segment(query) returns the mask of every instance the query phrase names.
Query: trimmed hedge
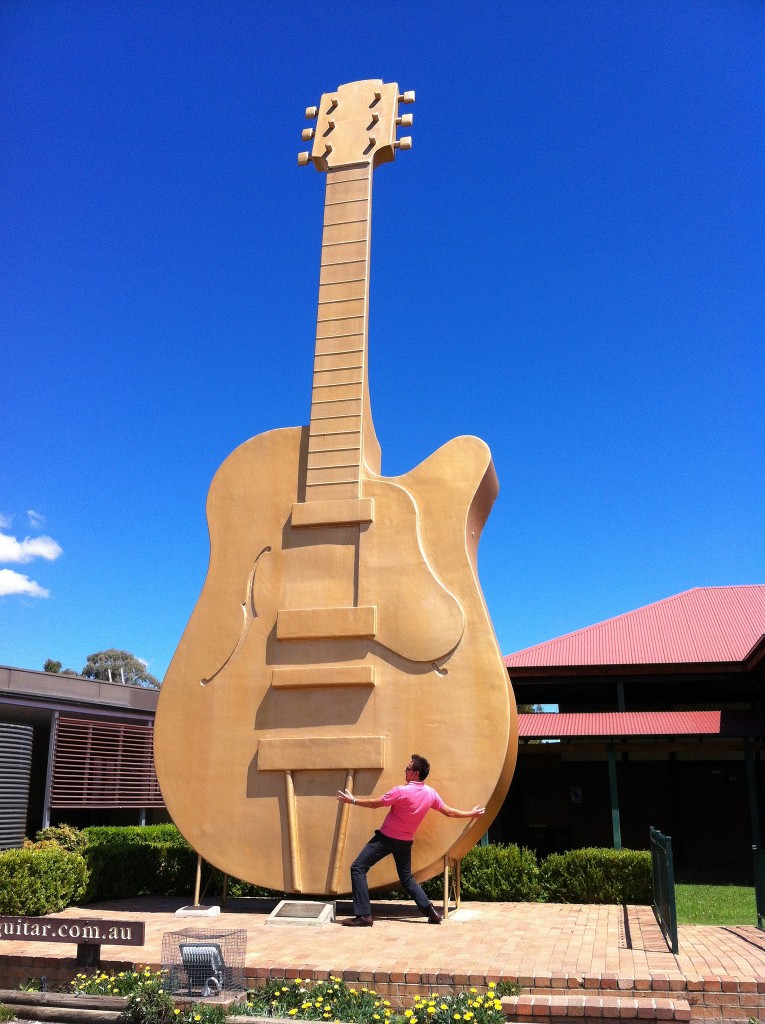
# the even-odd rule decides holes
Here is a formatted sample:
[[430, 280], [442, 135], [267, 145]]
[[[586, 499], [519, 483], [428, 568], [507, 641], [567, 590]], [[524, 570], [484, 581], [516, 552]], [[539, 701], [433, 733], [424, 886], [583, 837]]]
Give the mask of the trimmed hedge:
[[84, 829], [88, 842], [84, 854], [90, 873], [87, 895], [88, 901], [100, 901], [146, 895], [184, 895], [193, 890], [197, 856], [173, 824], [116, 827], [108, 826], [94, 826]]
[[[498, 844], [473, 848], [461, 862], [461, 889], [464, 900], [484, 901], [591, 903], [651, 904], [652, 896], [650, 853], [642, 851], [588, 848], [549, 856], [539, 864], [533, 851], [513, 845]], [[188, 895], [192, 891], [198, 857], [173, 824], [151, 826], [91, 827], [83, 830], [88, 839], [84, 854], [90, 873], [86, 899], [95, 901], [144, 895]], [[280, 894], [241, 880], [229, 878], [229, 896], [276, 896]], [[432, 899], [439, 899], [443, 891], [443, 875], [428, 881], [423, 887]], [[222, 874], [215, 869], [206, 889], [208, 896], [222, 896]]]
[[70, 852], [52, 844], [38, 849], [10, 850], [0, 853], [0, 914], [13, 915], [36, 916], [58, 912], [82, 899], [85, 894], [88, 872], [85, 860], [80, 854]]
[[134, 844], [142, 845], [157, 843], [184, 847], [191, 849], [175, 825], [167, 823], [158, 825], [132, 826], [89, 826], [82, 830], [87, 839], [88, 845], [97, 846]]
[[[144, 895], [186, 896], [193, 892], [197, 861], [197, 855], [173, 823], [147, 826], [92, 826], [84, 829], [88, 842], [84, 854], [91, 874], [86, 897], [90, 901], [100, 901]], [[271, 891], [241, 880], [229, 878], [228, 893], [230, 897], [276, 895]], [[223, 889], [223, 874], [214, 868], [212, 878], [206, 888], [207, 895], [221, 897]]]
[[[486, 846], [475, 846], [461, 861], [461, 896], [466, 900], [489, 902], [525, 902], [539, 899], [541, 892], [539, 879], [540, 871], [534, 851], [514, 845], [495, 844]], [[443, 893], [443, 873], [425, 883], [424, 888], [431, 899], [440, 899]]]
[[545, 902], [601, 904], [650, 904], [652, 900], [652, 873], [650, 852], [601, 848], [584, 848], [561, 854], [551, 854], [540, 864], [540, 879]]

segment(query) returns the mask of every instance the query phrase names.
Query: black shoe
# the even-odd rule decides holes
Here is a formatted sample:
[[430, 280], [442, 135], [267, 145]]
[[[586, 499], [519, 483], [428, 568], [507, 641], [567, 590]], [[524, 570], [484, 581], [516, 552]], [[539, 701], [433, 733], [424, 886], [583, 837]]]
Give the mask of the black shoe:
[[372, 916], [355, 916], [355, 917], [342, 920], [341, 925], [349, 927], [372, 927], [374, 922]]
[[425, 913], [428, 919], [428, 924], [440, 924], [442, 921], [442, 916], [438, 910], [433, 906], [431, 905], [429, 909]]

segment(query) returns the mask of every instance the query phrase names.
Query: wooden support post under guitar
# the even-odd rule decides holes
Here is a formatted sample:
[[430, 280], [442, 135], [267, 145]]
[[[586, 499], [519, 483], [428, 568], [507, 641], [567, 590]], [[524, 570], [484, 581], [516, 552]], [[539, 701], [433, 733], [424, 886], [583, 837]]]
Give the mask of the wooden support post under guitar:
[[[477, 820], [428, 815], [413, 847], [413, 871], [420, 881], [440, 872], [446, 856], [460, 858], [478, 841], [504, 801], [514, 769], [517, 747], [515, 704], [478, 580], [476, 558], [479, 537], [499, 488], [488, 447], [476, 437], [457, 437], [403, 477], [383, 478], [369, 403], [367, 348], [372, 173], [412, 141], [395, 139], [399, 103], [413, 100], [393, 83], [371, 80], [343, 85], [319, 104], [312, 153], [300, 157], [327, 175], [310, 421], [307, 427], [276, 429], [246, 441], [227, 458], [212, 481], [207, 506], [211, 551], [206, 583], [162, 685], [155, 727], [155, 762], [161, 789], [172, 818], [192, 846], [209, 862], [228, 874], [277, 890], [326, 895], [349, 891], [349, 865], [383, 816], [336, 803], [336, 790], [348, 787], [361, 796], [377, 794], [404, 782], [404, 768], [413, 752], [424, 754], [434, 765], [430, 782], [451, 806], [487, 805], [486, 816]], [[369, 873], [372, 887], [393, 886], [398, 879], [389, 857]]]

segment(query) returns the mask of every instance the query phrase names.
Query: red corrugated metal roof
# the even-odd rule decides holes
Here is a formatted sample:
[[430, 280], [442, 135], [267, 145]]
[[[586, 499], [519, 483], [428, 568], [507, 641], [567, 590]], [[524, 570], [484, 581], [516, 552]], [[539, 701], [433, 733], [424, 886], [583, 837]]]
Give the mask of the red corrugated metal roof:
[[765, 719], [752, 711], [699, 711], [580, 713], [544, 713], [519, 715], [519, 737], [546, 739], [573, 737], [659, 736], [703, 735], [754, 736], [765, 736]]
[[744, 661], [765, 634], [765, 585], [696, 588], [586, 628], [509, 655], [504, 661], [512, 673], [512, 668], [580, 666], [732, 663]]

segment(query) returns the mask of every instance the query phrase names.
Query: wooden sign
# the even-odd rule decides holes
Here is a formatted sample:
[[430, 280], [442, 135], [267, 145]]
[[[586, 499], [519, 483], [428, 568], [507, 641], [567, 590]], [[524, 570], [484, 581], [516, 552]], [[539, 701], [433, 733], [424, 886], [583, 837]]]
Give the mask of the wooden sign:
[[[414, 751], [432, 760], [431, 784], [454, 806], [487, 805], [483, 820], [427, 818], [414, 845], [413, 870], [420, 881], [440, 871], [445, 853], [459, 858], [477, 842], [502, 804], [512, 776], [517, 750], [516, 707], [476, 574], [478, 540], [499, 488], [488, 447], [474, 436], [453, 439], [415, 469], [401, 477], [384, 477], [368, 399], [368, 331], [372, 170], [411, 145], [411, 138], [397, 139], [397, 127], [413, 123], [397, 109], [415, 98], [394, 84], [371, 79], [343, 85], [305, 113], [317, 125], [302, 132], [313, 148], [298, 159], [327, 175], [309, 425], [276, 429], [245, 442], [220, 466], [206, 503], [212, 555], [204, 588], [161, 688], [155, 727], [155, 768], [169, 813], [188, 841], [207, 860], [226, 873], [280, 891], [328, 894], [349, 891], [348, 866], [383, 816], [337, 804], [334, 793], [347, 787], [359, 795], [379, 794], [404, 781], [404, 769]], [[390, 857], [369, 874], [372, 886], [391, 886], [398, 879]], [[285, 351], [282, 387], [291, 386], [296, 352]], [[405, 347], [417, 339], [401, 338], [401, 374], [406, 374]], [[465, 352], [465, 376], [474, 353]], [[422, 402], [433, 400], [424, 385]]]
[[125, 920], [42, 917], [0, 916], [0, 939], [14, 941], [59, 942], [93, 945], [109, 944], [120, 945], [144, 945], [145, 923]]

